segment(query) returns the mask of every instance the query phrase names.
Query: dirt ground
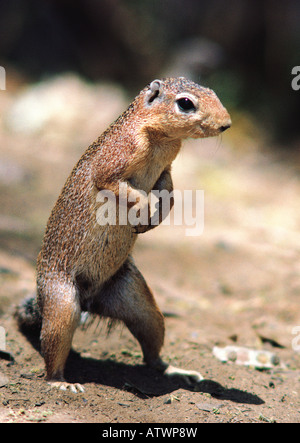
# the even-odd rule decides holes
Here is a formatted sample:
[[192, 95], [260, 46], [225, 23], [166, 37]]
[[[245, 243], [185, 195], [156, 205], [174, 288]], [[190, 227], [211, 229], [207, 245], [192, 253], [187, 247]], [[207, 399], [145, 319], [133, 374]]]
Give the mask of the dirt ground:
[[[65, 76], [28, 89], [13, 81], [6, 91], [1, 91], [0, 149], [1, 153], [0, 174], [1, 207], [0, 224], [0, 325], [6, 331], [6, 351], [14, 356], [13, 362], [0, 355], [0, 422], [191, 423], [212, 423], [300, 422], [300, 318], [299, 305], [300, 283], [300, 199], [299, 158], [283, 162], [263, 148], [264, 139], [248, 116], [233, 115], [233, 128], [220, 138], [200, 141], [187, 141], [174, 166], [173, 180], [176, 189], [205, 190], [204, 229], [202, 236], [186, 237], [186, 226], [161, 226], [146, 234], [140, 236], [134, 252], [136, 262], [156, 296], [156, 300], [165, 315], [166, 334], [162, 357], [180, 367], [200, 371], [205, 379], [195, 388], [176, 380], [169, 380], [143, 365], [140, 348], [126, 328], [119, 326], [107, 336], [105, 325], [95, 323], [86, 330], [76, 332], [66, 371], [66, 380], [84, 385], [85, 392], [74, 394], [53, 389], [44, 381], [44, 365], [35, 339], [20, 334], [12, 315], [15, 306], [22, 298], [35, 289], [35, 262], [40, 246], [47, 217], [69, 172], [85, 148], [126, 106], [128, 100], [118, 88], [109, 85], [89, 86], [73, 76]], [[219, 361], [211, 352], [216, 345], [244, 346], [250, 349], [273, 351], [281, 362], [268, 370]]]

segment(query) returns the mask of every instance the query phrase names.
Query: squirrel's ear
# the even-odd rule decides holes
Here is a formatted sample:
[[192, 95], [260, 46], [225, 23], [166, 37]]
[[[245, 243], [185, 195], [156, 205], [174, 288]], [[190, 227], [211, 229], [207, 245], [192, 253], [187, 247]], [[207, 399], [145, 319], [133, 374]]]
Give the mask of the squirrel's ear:
[[152, 81], [149, 87], [149, 89], [146, 95], [146, 100], [147, 104], [151, 104], [159, 95], [162, 89], [163, 83], [161, 80], [156, 80]]

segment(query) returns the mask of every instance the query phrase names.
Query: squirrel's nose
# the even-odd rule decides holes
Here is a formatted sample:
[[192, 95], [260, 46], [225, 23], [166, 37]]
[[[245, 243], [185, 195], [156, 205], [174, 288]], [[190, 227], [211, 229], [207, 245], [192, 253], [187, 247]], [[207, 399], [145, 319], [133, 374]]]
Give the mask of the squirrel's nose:
[[231, 122], [227, 124], [222, 126], [219, 128], [220, 132], [223, 132], [231, 127]]

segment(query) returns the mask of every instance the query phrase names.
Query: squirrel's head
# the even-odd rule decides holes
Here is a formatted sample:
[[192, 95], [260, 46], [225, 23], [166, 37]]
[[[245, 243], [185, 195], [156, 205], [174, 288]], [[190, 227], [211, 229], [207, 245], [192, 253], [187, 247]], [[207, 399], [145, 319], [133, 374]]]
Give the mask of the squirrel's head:
[[143, 90], [142, 96], [145, 111], [143, 117], [147, 119], [147, 114], [149, 117], [149, 123], [153, 130], [156, 128], [163, 132], [166, 136], [173, 138], [201, 138], [218, 135], [227, 129], [231, 126], [231, 120], [227, 111], [223, 106], [217, 96], [212, 90], [203, 87], [183, 77], [177, 78], [168, 78], [152, 81], [149, 86]]

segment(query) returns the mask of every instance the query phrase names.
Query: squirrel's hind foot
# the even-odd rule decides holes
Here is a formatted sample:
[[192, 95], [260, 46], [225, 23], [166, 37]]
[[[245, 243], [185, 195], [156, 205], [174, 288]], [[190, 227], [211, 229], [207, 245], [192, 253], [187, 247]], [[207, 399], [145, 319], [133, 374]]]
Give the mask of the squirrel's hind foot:
[[193, 385], [198, 383], [204, 380], [203, 376], [198, 372], [196, 371], [190, 370], [186, 370], [169, 365], [165, 371], [164, 370], [164, 375], [168, 376], [169, 377], [178, 377], [184, 379], [189, 385]]
[[71, 384], [73, 383], [68, 383], [64, 381], [51, 381], [47, 383], [52, 387], [50, 388], [55, 388], [60, 390], [63, 391], [69, 391], [75, 394], [85, 392], [85, 390], [83, 386], [81, 384], [77, 383]]

